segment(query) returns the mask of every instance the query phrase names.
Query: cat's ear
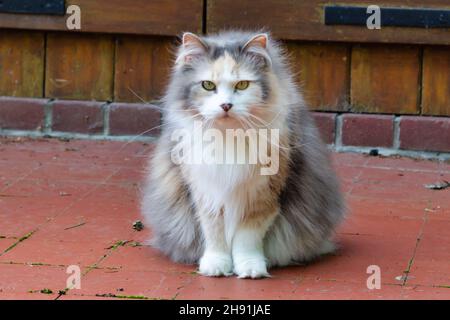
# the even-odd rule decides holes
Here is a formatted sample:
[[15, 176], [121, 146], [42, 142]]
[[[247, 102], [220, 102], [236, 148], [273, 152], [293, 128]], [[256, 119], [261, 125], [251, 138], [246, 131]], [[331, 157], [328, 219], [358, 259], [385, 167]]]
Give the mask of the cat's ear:
[[254, 55], [261, 60], [262, 59], [267, 65], [271, 65], [271, 59], [268, 53], [267, 48], [269, 40], [269, 36], [265, 33], [261, 33], [254, 36], [243, 46], [243, 51]]
[[268, 48], [267, 47], [268, 39], [268, 35], [265, 33], [260, 33], [262, 34], [258, 34], [251, 38], [244, 46], [244, 50], [250, 49], [252, 47], [256, 47], [264, 49]]
[[204, 55], [207, 51], [207, 46], [202, 39], [198, 36], [194, 34], [189, 32], [185, 32], [182, 37], [182, 42], [180, 54], [176, 62], [191, 63], [195, 59], [202, 55]]

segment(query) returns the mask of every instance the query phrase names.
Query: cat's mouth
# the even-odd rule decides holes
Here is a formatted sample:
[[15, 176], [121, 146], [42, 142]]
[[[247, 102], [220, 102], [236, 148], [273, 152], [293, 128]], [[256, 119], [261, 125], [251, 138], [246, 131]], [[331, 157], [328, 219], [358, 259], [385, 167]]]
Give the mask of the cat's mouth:
[[220, 113], [216, 115], [215, 115], [214, 119], [217, 121], [226, 121], [237, 120], [237, 116], [232, 112], [225, 112], [225, 111]]
[[218, 120], [222, 119], [223, 120], [229, 119], [234, 117], [227, 112], [225, 112], [223, 113], [217, 117]]
[[214, 117], [213, 122], [213, 127], [220, 129], [238, 129], [243, 128], [243, 124], [238, 115], [229, 112], [227, 113], [220, 114]]

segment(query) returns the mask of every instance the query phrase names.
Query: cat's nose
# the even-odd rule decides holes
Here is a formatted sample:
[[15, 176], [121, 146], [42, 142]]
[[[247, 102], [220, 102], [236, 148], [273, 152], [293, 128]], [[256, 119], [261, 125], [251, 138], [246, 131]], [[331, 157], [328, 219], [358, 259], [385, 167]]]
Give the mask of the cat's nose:
[[233, 104], [229, 103], [223, 103], [225, 104], [221, 104], [220, 107], [226, 112], [228, 112], [233, 106]]

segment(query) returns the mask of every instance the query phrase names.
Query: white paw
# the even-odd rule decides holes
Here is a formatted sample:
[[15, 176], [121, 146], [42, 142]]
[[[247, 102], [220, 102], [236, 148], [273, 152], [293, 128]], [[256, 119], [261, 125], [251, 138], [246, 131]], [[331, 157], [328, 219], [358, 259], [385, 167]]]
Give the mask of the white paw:
[[238, 278], [250, 278], [254, 279], [266, 277], [271, 277], [267, 271], [267, 266], [264, 257], [257, 257], [243, 258], [235, 257], [234, 266], [234, 272], [237, 274]]
[[232, 260], [231, 255], [225, 253], [217, 252], [205, 252], [205, 253], [200, 260], [199, 269], [199, 273], [205, 276], [210, 276], [214, 277], [223, 276], [231, 276], [233, 273], [233, 264]]

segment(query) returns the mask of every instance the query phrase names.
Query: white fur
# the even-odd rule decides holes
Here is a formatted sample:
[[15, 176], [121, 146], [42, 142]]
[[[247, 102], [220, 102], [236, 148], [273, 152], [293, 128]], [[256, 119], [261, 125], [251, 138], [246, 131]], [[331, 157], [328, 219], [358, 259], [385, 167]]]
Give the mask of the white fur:
[[267, 271], [266, 259], [264, 253], [263, 240], [266, 233], [273, 220], [274, 214], [271, 218], [266, 220], [263, 226], [258, 228], [238, 227], [233, 240], [232, 253], [234, 264], [234, 271], [238, 276], [240, 278], [255, 278], [268, 277], [269, 275]]
[[[223, 217], [223, 235], [216, 233], [211, 234], [211, 227], [201, 228], [206, 235], [205, 252], [200, 261], [199, 272], [204, 275], [215, 276], [226, 275], [230, 272], [231, 250], [233, 255], [234, 272], [241, 278], [256, 278], [268, 276], [263, 246], [263, 239], [268, 227], [273, 220], [267, 221], [267, 225], [262, 228], [254, 229], [237, 229], [246, 209], [247, 204], [257, 200], [259, 190], [268, 184], [268, 176], [261, 175], [259, 164], [209, 164], [201, 163], [181, 166], [184, 177], [189, 183], [191, 192], [194, 202], [202, 204], [202, 214], [217, 215], [222, 211]], [[198, 79], [207, 79], [213, 81], [217, 87], [217, 93], [205, 93], [208, 97], [202, 96], [199, 100], [200, 113], [207, 119], [220, 117], [223, 112], [219, 106], [223, 103], [233, 103], [233, 108], [229, 111], [236, 114], [250, 112], [249, 106], [258, 103], [261, 95], [259, 88], [251, 86], [237, 95], [234, 91], [234, 85], [241, 80], [252, 80], [252, 74], [246, 74], [245, 70], [237, 71], [235, 61], [227, 54], [222, 58], [218, 59], [210, 69], [203, 72]], [[273, 111], [266, 120], [272, 128], [283, 128], [284, 118], [288, 108], [283, 109], [283, 95], [273, 95], [274, 102]], [[186, 138], [186, 143], [193, 143], [186, 148], [192, 148], [194, 157], [203, 157], [203, 143], [197, 139]], [[225, 157], [234, 152], [225, 142], [223, 153]], [[272, 86], [279, 86], [275, 80]], [[279, 88], [279, 92], [283, 92], [283, 88]], [[206, 224], [202, 220], [202, 227]]]
[[206, 250], [199, 262], [199, 273], [206, 276], [215, 276], [213, 277], [222, 276], [229, 276], [233, 275], [233, 264], [232, 260], [231, 255], [218, 251], [214, 251]]

